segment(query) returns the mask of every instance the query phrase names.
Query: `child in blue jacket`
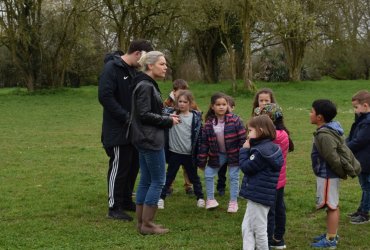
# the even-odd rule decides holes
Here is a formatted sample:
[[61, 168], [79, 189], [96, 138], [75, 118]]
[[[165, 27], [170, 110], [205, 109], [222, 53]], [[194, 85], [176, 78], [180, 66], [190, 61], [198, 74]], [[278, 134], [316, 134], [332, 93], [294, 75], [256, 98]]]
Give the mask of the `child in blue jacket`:
[[243, 250], [268, 249], [267, 222], [267, 218], [270, 207], [274, 205], [276, 194], [276, 189], [280, 171], [284, 161], [280, 147], [273, 142], [276, 136], [276, 132], [275, 127], [271, 119], [266, 114], [252, 118], [248, 123], [248, 138], [240, 150], [239, 160], [240, 168], [244, 175], [240, 191], [240, 196], [248, 200], [247, 208], [245, 214], [242, 224]]
[[363, 90], [356, 93], [352, 98], [352, 103], [356, 117], [351, 129], [350, 134], [346, 141], [348, 146], [360, 163], [361, 167], [361, 172], [359, 176], [359, 181], [362, 191], [362, 195], [360, 205], [356, 212], [350, 214], [352, 224], [361, 224], [369, 222], [370, 198], [370, 92]]

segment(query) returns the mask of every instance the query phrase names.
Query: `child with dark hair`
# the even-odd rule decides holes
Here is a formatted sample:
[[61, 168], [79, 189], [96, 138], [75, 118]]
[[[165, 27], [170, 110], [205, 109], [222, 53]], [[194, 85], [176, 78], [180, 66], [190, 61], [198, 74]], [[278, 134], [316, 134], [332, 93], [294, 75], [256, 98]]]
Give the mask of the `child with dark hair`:
[[356, 212], [350, 214], [352, 224], [361, 224], [369, 222], [370, 198], [370, 94], [367, 90], [363, 90], [356, 93], [352, 98], [352, 103], [355, 113], [355, 121], [352, 126], [349, 136], [346, 143], [360, 163], [361, 167], [361, 174], [358, 176], [360, 185], [362, 190], [361, 202]]
[[[218, 173], [217, 188], [218, 193], [220, 196], [224, 196], [225, 194], [226, 184], [226, 180], [227, 164], [224, 164], [220, 169]], [[234, 99], [230, 96], [226, 96], [228, 97], [229, 111], [232, 114], [235, 108], [235, 103]]]
[[276, 188], [281, 168], [284, 162], [282, 152], [279, 146], [272, 141], [276, 139], [276, 132], [275, 127], [271, 119], [266, 115], [261, 115], [250, 119], [248, 123], [248, 138], [245, 142], [240, 150], [239, 164], [244, 176], [240, 190], [240, 196], [244, 198], [248, 201], [246, 210], [242, 224], [243, 249], [247, 250], [258, 249], [268, 249], [267, 223], [268, 212], [275, 202], [276, 192]]
[[205, 182], [207, 194], [206, 209], [213, 209], [219, 206], [219, 204], [214, 197], [214, 178], [223, 164], [228, 164], [230, 186], [230, 199], [227, 212], [232, 213], [236, 213], [238, 210], [238, 205], [237, 201], [239, 186], [239, 150], [242, 146], [245, 140], [245, 128], [238, 116], [229, 112], [228, 96], [223, 93], [216, 93], [211, 97], [211, 101], [209, 109], [205, 117], [205, 124], [202, 130], [201, 139], [198, 156], [198, 163], [200, 168], [205, 169]]
[[327, 232], [314, 238], [314, 242], [310, 246], [317, 248], [336, 248], [338, 239], [337, 232], [339, 224], [339, 182], [340, 178], [337, 174], [335, 170], [341, 167], [340, 158], [336, 150], [338, 143], [343, 136], [344, 132], [340, 124], [333, 120], [337, 114], [337, 110], [335, 104], [329, 100], [325, 99], [322, 99], [313, 101], [310, 116], [311, 124], [315, 124], [317, 128], [314, 134], [314, 141], [311, 156], [313, 170], [316, 176], [317, 185], [316, 200], [316, 208], [321, 209], [326, 208], [327, 214], [326, 220], [327, 222]]

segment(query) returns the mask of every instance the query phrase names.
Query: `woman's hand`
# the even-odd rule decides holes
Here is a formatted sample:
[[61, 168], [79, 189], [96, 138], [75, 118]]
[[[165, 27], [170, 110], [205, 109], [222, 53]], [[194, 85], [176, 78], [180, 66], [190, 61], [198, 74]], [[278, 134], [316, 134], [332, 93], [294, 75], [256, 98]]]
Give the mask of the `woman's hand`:
[[179, 115], [173, 114], [171, 114], [170, 117], [172, 118], [173, 124], [174, 125], [176, 125], [180, 123], [181, 121]]

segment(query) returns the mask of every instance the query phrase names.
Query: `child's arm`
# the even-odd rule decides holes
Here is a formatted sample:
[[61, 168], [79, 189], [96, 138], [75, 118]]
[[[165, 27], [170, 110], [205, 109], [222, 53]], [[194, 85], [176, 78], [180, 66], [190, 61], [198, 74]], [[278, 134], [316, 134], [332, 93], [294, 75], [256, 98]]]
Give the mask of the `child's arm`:
[[198, 153], [197, 158], [198, 162], [198, 166], [203, 169], [204, 169], [207, 161], [209, 148], [209, 143], [207, 137], [206, 131], [205, 130], [205, 126], [203, 126], [201, 130], [200, 140]]
[[315, 141], [317, 149], [320, 155], [324, 158], [325, 162], [329, 165], [330, 169], [334, 171], [340, 178], [344, 178], [347, 176], [346, 175], [343, 170], [343, 163], [341, 162], [341, 158], [337, 150], [338, 145], [331, 135], [322, 133], [321, 133], [316, 136]]
[[363, 149], [369, 145], [370, 143], [370, 124], [363, 124], [359, 129], [357, 134], [355, 138], [353, 138], [349, 141], [347, 141], [347, 145], [351, 150], [354, 154], [355, 153]]
[[238, 138], [239, 142], [239, 148], [242, 148], [243, 144], [246, 140], [246, 130], [240, 118], [241, 117], [237, 117], [236, 124], [237, 125], [235, 125]]

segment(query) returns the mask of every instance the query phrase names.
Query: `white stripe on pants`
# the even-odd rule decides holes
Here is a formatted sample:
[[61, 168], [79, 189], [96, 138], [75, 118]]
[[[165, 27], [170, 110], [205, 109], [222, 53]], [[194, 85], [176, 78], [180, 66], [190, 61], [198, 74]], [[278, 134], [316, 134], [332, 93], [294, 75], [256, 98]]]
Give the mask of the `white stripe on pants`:
[[248, 200], [246, 211], [244, 217], [242, 224], [243, 250], [268, 250], [267, 224], [267, 217], [270, 207]]

